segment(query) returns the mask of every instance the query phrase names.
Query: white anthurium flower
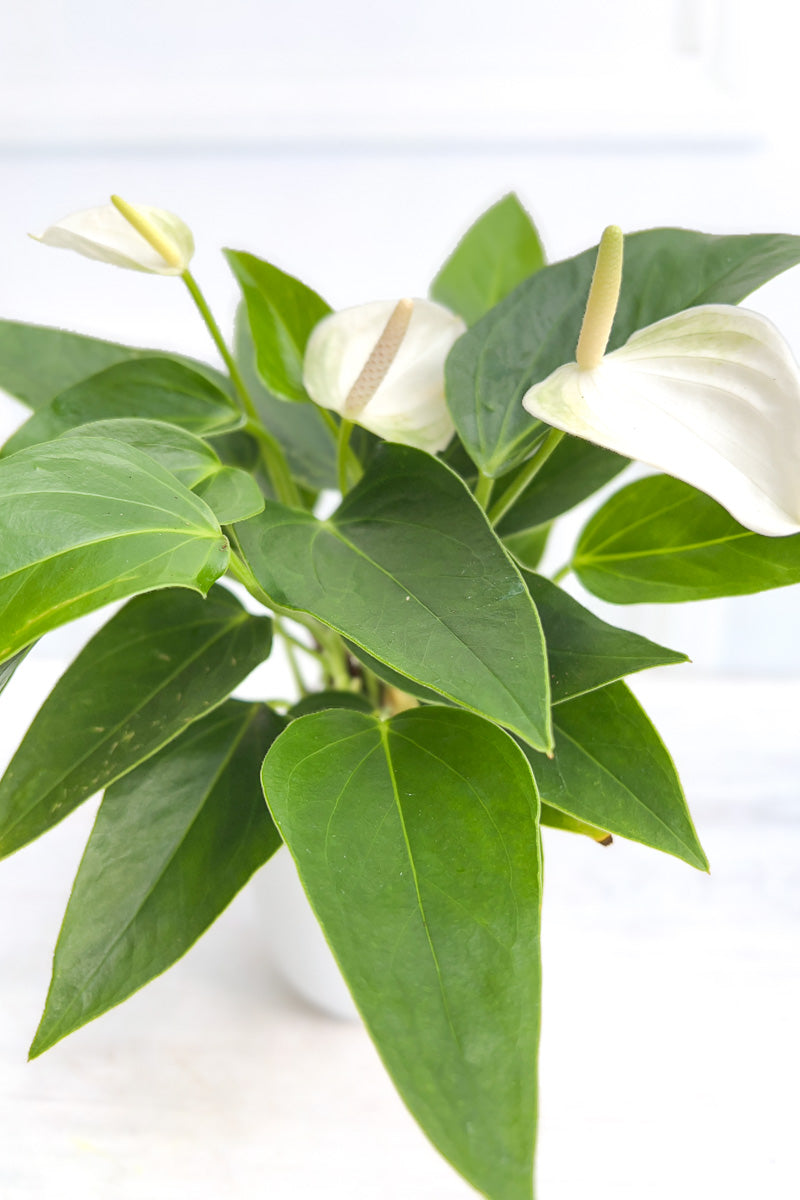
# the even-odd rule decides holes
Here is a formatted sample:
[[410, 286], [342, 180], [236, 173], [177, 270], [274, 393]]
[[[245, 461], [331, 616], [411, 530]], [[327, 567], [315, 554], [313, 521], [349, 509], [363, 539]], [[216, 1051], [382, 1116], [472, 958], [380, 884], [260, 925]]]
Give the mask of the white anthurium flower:
[[314, 401], [384, 438], [434, 453], [445, 448], [455, 431], [445, 400], [444, 362], [452, 346], [466, 328], [462, 319], [435, 302], [418, 299], [376, 302], [337, 312], [323, 319], [312, 332], [304, 357], [304, 386]]
[[194, 241], [191, 229], [175, 214], [150, 206], [130, 204], [114, 196], [111, 204], [74, 213], [51, 226], [34, 239], [47, 245], [73, 250], [86, 257], [128, 269], [164, 275], [181, 275], [186, 271], [194, 253]]
[[707, 305], [689, 309], [635, 332], [620, 349], [604, 355], [618, 296], [622, 243], [621, 232], [613, 226], [604, 236], [576, 356], [576, 362], [561, 367], [526, 393], [522, 402], [528, 413], [552, 426], [659, 469], [703, 491], [724, 506], [741, 525], [766, 536], [784, 536], [800, 531], [800, 371], [787, 345], [773, 324], [758, 314], [729, 305]]

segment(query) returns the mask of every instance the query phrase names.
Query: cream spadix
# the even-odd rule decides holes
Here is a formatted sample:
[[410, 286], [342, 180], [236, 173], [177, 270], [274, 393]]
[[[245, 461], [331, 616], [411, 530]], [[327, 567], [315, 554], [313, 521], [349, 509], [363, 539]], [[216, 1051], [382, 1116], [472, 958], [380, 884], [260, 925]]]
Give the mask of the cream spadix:
[[[689, 309], [635, 332], [621, 348], [602, 357], [586, 369], [575, 363], [564, 365], [527, 392], [522, 401], [527, 412], [550, 425], [661, 470], [700, 489], [723, 505], [740, 524], [767, 536], [783, 536], [800, 531], [800, 373], [789, 348], [773, 324], [756, 313], [726, 305], [708, 305]], [[606, 302], [607, 337], [610, 327]]]
[[164, 275], [180, 275], [186, 271], [194, 253], [194, 241], [191, 231], [182, 220], [173, 213], [146, 205], [134, 205], [112, 196], [112, 203], [74, 213], [53, 224], [34, 239], [51, 246], [70, 249], [88, 258], [133, 270]]
[[388, 440], [436, 453], [447, 445], [455, 430], [445, 402], [444, 362], [452, 345], [466, 329], [464, 322], [442, 305], [424, 299], [376, 302], [337, 312], [323, 319], [312, 332], [304, 357], [304, 386], [314, 401]]

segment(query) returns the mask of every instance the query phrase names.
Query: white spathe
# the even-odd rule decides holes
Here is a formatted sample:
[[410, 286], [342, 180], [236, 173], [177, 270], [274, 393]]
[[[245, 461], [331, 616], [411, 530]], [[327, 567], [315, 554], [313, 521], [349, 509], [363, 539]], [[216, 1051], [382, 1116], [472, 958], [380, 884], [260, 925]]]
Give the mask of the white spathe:
[[123, 215], [112, 203], [74, 213], [53, 224], [40, 235], [32, 235], [36, 240], [54, 247], [71, 249], [88, 258], [129, 269], [164, 275], [180, 275], [187, 269], [194, 252], [194, 239], [191, 231], [179, 217], [165, 210], [144, 205], [135, 205], [135, 211], [154, 227], [169, 249], [172, 261], [167, 261]]
[[621, 348], [606, 355], [597, 367], [583, 371], [574, 363], [563, 366], [528, 391], [521, 402], [530, 414], [553, 426], [661, 470], [700, 489], [723, 505], [739, 523], [764, 536], [784, 536], [800, 531], [800, 373], [789, 348], [773, 324], [759, 314], [727, 305], [708, 305], [689, 309], [635, 332]]
[[425, 299], [414, 299], [409, 322], [385, 375], [361, 411], [354, 415], [344, 410], [349, 396], [397, 308], [398, 301], [379, 301], [343, 310], [324, 318], [314, 329], [307, 345], [304, 363], [304, 386], [316, 403], [348, 417], [380, 437], [435, 453], [445, 448], [455, 431], [445, 400], [444, 363], [450, 349], [466, 328], [462, 319], [443, 306]]

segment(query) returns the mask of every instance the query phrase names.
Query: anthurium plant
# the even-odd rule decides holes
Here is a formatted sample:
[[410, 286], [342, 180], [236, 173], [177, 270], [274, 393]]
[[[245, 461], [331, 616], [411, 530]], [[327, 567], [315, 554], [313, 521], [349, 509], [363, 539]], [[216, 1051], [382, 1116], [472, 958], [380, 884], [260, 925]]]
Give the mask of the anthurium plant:
[[[683, 662], [686, 656], [603, 621], [558, 584], [572, 573], [590, 594], [618, 604], [686, 601], [750, 593], [800, 582], [800, 378], [790, 351], [769, 321], [735, 306], [761, 284], [800, 261], [800, 236], [716, 236], [673, 228], [605, 233], [598, 247], [548, 266], [534, 226], [515, 196], [505, 196], [465, 234], [422, 298], [378, 301], [337, 313], [309, 286], [247, 251], [225, 251], [243, 298], [233, 339], [225, 340], [190, 269], [193, 235], [176, 215], [119, 200], [53, 224], [39, 239], [118, 266], [174, 276], [185, 283], [225, 367], [18, 322], [0, 323], [0, 386], [33, 410], [0, 453], [0, 687], [38, 639], [76, 616], [119, 602], [45, 700], [0, 782], [0, 855], [18, 851], [99, 791], [104, 793], [66, 910], [33, 1057], [117, 1004], [177, 960], [284, 843], [380, 1055], [411, 1113], [450, 1164], [489, 1200], [532, 1200], [537, 1113], [543, 824], [602, 843], [627, 837], [703, 871], [708, 867], [670, 756], [624, 678], [645, 668]], [[537, 569], [553, 522], [616, 478], [633, 458], [652, 468], [598, 505], [563, 569], [550, 579]], [[249, 703], [231, 696], [276, 640], [284, 643], [298, 694]]]

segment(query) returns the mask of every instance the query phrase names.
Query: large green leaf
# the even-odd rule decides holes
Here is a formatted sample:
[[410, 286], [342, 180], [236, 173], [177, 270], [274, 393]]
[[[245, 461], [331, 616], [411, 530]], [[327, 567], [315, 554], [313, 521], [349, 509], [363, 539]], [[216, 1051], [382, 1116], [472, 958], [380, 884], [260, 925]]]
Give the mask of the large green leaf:
[[292, 473], [298, 480], [313, 489], [337, 488], [336, 443], [318, 407], [312, 403], [290, 403], [272, 395], [262, 381], [256, 369], [255, 351], [245, 310], [241, 305], [237, 313], [235, 343], [237, 362], [250, 394], [264, 425], [280, 443], [284, 450]]
[[466, 486], [447, 466], [419, 450], [389, 443], [381, 445], [363, 478], [330, 519], [322, 522], [309, 514], [268, 502], [264, 513], [236, 527], [237, 537], [260, 586], [280, 606], [309, 612], [389, 666], [458, 703], [509, 727], [539, 749], [550, 746], [549, 695], [543, 638], [538, 616], [516, 568], [506, 555]]
[[248, 471], [222, 463], [214, 449], [202, 439], [176, 426], [161, 421], [132, 419], [102, 420], [68, 430], [62, 437], [102, 437], [132, 445], [160, 463], [207, 504], [220, 524], [230, 524], [250, 517], [263, 509], [264, 497], [256, 481]]
[[[78, 382], [119, 363], [164, 356], [163, 351], [125, 346], [55, 328], [2, 320], [0, 324], [0, 387], [33, 409], [38, 409]], [[227, 384], [226, 378], [209, 365], [178, 355], [168, 355], [171, 359], [201, 373], [222, 388]]]
[[[593, 248], [576, 257], [541, 269], [486, 315], [453, 346], [446, 367], [448, 401], [458, 432], [477, 465], [488, 475], [497, 477], [526, 457], [543, 427], [524, 411], [520, 402], [526, 390], [564, 363], [573, 360], [597, 251]], [[754, 289], [800, 261], [800, 238], [786, 235], [715, 236], [678, 229], [656, 229], [632, 234], [626, 238], [622, 290], [609, 346], [611, 350], [623, 344], [633, 331], [688, 307], [709, 303], [738, 303]]]
[[9, 455], [25, 447], [48, 441], [77, 426], [112, 418], [134, 418], [164, 421], [197, 434], [215, 433], [230, 429], [242, 423], [241, 413], [227, 394], [203, 375], [169, 358], [152, 357], [117, 364], [72, 386], [34, 414], [5, 444], [2, 454]]
[[430, 291], [432, 298], [459, 314], [471, 326], [525, 279], [541, 268], [545, 261], [543, 249], [534, 224], [515, 194], [509, 193], [489, 209], [471, 226], [432, 283]]
[[216, 587], [206, 600], [184, 590], [161, 591], [134, 598], [93, 637], [57, 684], [35, 718], [0, 783], [0, 856], [5, 856], [46, 831], [87, 798], [136, 766], [221, 702], [269, 654], [271, 635], [270, 619], [249, 615], [230, 592]]
[[581, 821], [543, 802], [540, 807], [540, 825], [587, 837], [605, 846], [610, 845], [614, 839], [605, 831]]
[[308, 396], [303, 385], [303, 361], [306, 344], [315, 325], [332, 310], [318, 294], [295, 278], [251, 254], [227, 249], [225, 255], [242, 290], [255, 349], [258, 371], [265, 384], [274, 395], [290, 401], [308, 401]]
[[232, 524], [246, 519], [262, 511], [264, 506], [264, 496], [253, 477], [245, 471], [233, 466], [220, 466], [219, 470], [198, 484], [194, 490], [211, 508], [220, 524]]
[[544, 554], [552, 527], [552, 522], [541, 525], [502, 537], [503, 545], [521, 568], [536, 570]]
[[201, 438], [178, 427], [160, 420], [148, 420], [133, 418], [117, 418], [97, 421], [70, 429], [60, 436], [67, 438], [78, 438], [98, 437], [125, 443], [134, 447], [157, 461], [186, 487], [191, 489], [220, 470], [222, 464], [215, 450]]
[[295, 720], [269, 751], [263, 769], [264, 790], [275, 821], [297, 864], [301, 879], [369, 1030], [401, 1095], [434, 1144], [473, 1185], [493, 1200], [530, 1200], [536, 1113], [536, 1062], [539, 1026], [539, 921], [541, 870], [537, 820], [538, 800], [529, 767], [510, 738], [495, 726], [463, 711], [434, 707], [407, 712], [386, 721], [339, 709]]
[[632, 483], [613, 496], [588, 523], [579, 540], [572, 565], [583, 585], [598, 597], [615, 603], [678, 602], [754, 593], [800, 582], [800, 534], [786, 537], [765, 537], [740, 526], [717, 502], [687, 484], [667, 476], [654, 476]]
[[331, 709], [345, 708], [369, 714], [373, 711], [373, 707], [363, 695], [357, 693], [338, 690], [325, 690], [306, 695], [289, 709], [288, 716], [294, 718]]
[[23, 451], [0, 463], [0, 663], [46, 632], [114, 600], [168, 586], [186, 586], [204, 593], [228, 566], [229, 546], [209, 508], [149, 457], [130, 446], [100, 438], [65, 438]]
[[525, 747], [543, 802], [583, 822], [669, 853], [704, 871], [709, 866], [697, 837], [674, 764], [652, 724], [625, 684], [618, 682], [558, 705], [554, 711], [556, 750], [552, 760]]
[[[560, 588], [545, 578], [523, 569], [522, 574], [538, 612], [546, 642], [552, 702], [558, 704], [639, 671], [657, 666], [677, 664], [688, 661], [686, 655], [661, 646], [639, 635], [616, 627], [600, 619]], [[395, 671], [349, 642], [348, 647], [363, 664], [388, 683], [426, 703], [442, 703], [436, 692]]]
[[542, 576], [523, 570], [523, 576], [540, 616], [547, 646], [552, 698], [554, 705], [596, 689], [630, 674], [656, 666], [688, 662], [687, 656], [659, 645], [639, 635], [616, 627], [600, 619], [560, 588]]
[[29, 1055], [34, 1058], [68, 1034], [127, 998], [184, 954], [281, 843], [264, 803], [258, 774], [265, 752], [286, 723], [263, 705], [230, 701], [192, 726], [159, 753], [106, 791], [74, 883], [54, 957], [53, 974], [45, 1009]]
[[[629, 463], [628, 459], [578, 438], [565, 436], [514, 505], [497, 525], [498, 534], [505, 540], [516, 534], [539, 528], [574, 507], [593, 494], [621, 472]], [[497, 484], [496, 496], [513, 481], [511, 476]]]

